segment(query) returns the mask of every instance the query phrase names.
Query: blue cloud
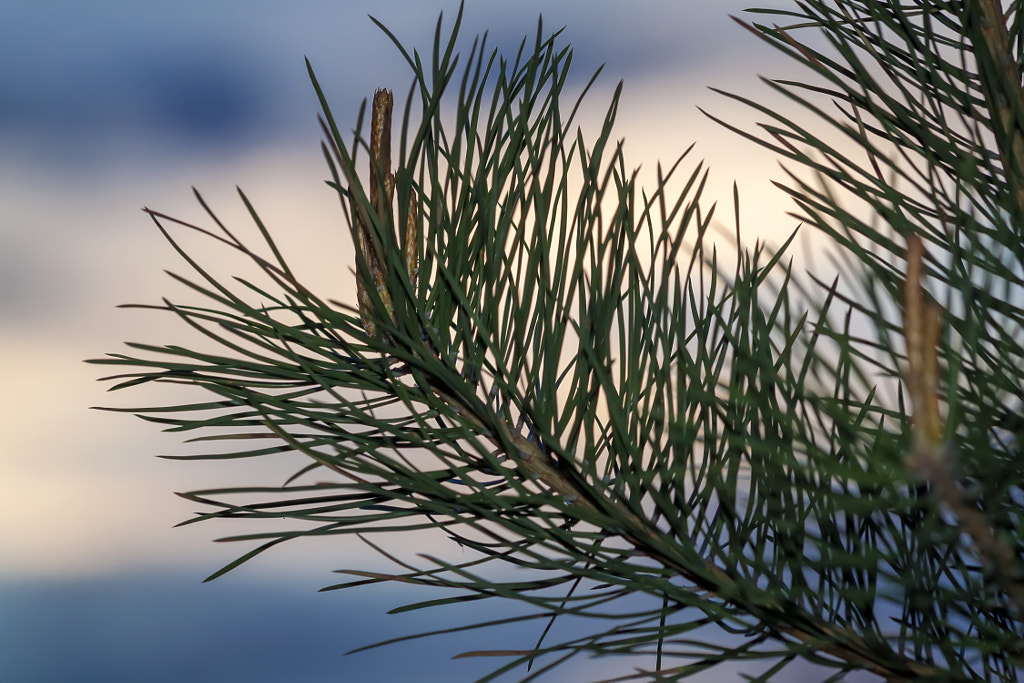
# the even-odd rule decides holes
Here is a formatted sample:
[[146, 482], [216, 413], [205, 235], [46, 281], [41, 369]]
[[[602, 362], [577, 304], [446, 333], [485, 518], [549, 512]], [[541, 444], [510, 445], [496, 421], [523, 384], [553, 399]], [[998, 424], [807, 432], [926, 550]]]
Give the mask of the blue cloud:
[[133, 100], [138, 104], [139, 123], [164, 131], [172, 136], [195, 142], [229, 144], [240, 141], [274, 121], [274, 98], [266, 84], [261, 85], [253, 70], [222, 54], [200, 52], [170, 59], [163, 55], [135, 63], [125, 75], [124, 83], [129, 87], [120, 93], [121, 97]]
[[94, 153], [118, 139], [156, 136], [171, 144], [236, 145], [280, 121], [281, 108], [275, 105], [274, 83], [256, 76], [252, 63], [259, 63], [255, 55], [238, 56], [204, 46], [178, 55], [157, 48], [130, 52], [126, 44], [109, 50], [89, 53], [65, 52], [63, 60], [28, 61], [22, 70], [0, 70], [0, 138], [15, 144], [30, 144], [43, 154]]

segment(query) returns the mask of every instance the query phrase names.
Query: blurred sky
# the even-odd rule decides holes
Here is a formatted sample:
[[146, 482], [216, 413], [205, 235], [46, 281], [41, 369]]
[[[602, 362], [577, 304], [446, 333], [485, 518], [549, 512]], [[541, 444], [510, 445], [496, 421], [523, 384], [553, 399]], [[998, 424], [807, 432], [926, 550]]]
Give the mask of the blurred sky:
[[[158, 570], [197, 581], [245, 549], [209, 543], [226, 529], [199, 525], [173, 530], [194, 508], [171, 492], [240, 483], [235, 466], [159, 461], [154, 454], [189, 452], [179, 438], [128, 416], [89, 410], [90, 405], [135, 405], [166, 400], [167, 393], [107, 394], [95, 380], [107, 370], [81, 361], [123, 349], [123, 340], [167, 342], [177, 333], [172, 319], [114, 306], [181, 293], [162, 270], [183, 268], [140, 207], [145, 206], [189, 220], [203, 219], [189, 187], [196, 186], [231, 226], [248, 226], [234, 188], [241, 185], [305, 278], [334, 298], [351, 298], [351, 256], [336, 200], [325, 185], [316, 104], [302, 58], [311, 59], [339, 121], [353, 123], [360, 101], [380, 85], [392, 86], [402, 99], [412, 79], [398, 52], [366, 15], [379, 17], [406, 46], [428, 52], [439, 10], [449, 26], [459, 4], [449, 1], [210, 0], [186, 2], [5, 0], [0, 7], [0, 352], [0, 575], [14, 582], [40, 577], [86, 579]], [[748, 234], [776, 241], [796, 224], [784, 214], [790, 207], [768, 180], [782, 176], [774, 158], [703, 117], [697, 106], [751, 128], [757, 118], [704, 87], [711, 85], [765, 99], [769, 92], [756, 76], [800, 73], [728, 18], [751, 0], [527, 1], [467, 1], [462, 45], [489, 28], [491, 45], [513, 53], [543, 11], [545, 32], [565, 26], [564, 39], [575, 48], [573, 94], [602, 62], [606, 66], [581, 120], [585, 128], [600, 121], [617, 81], [625, 81], [617, 129], [631, 164], [652, 171], [658, 159], [669, 164], [692, 142], [698, 142], [685, 169], [706, 158], [712, 171], [711, 195], [725, 202], [724, 215], [731, 216], [731, 183], [738, 179]], [[357, 549], [332, 542], [316, 547], [286, 547], [240, 572], [244, 576], [289, 576], [312, 590], [331, 582], [329, 570], [350, 564]], [[254, 483], [269, 483], [258, 468], [245, 471]]]

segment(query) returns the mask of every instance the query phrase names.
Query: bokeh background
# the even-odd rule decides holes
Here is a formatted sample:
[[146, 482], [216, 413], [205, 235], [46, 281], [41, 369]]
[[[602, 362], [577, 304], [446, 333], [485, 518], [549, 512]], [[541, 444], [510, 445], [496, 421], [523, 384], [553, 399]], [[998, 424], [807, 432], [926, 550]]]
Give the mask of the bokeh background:
[[[334, 541], [288, 544], [209, 584], [200, 580], [248, 549], [211, 540], [240, 529], [201, 525], [171, 529], [195, 511], [173, 491], [284, 480], [281, 472], [161, 460], [154, 455], [189, 453], [179, 437], [125, 415], [90, 410], [90, 406], [127, 406], [167, 400], [148, 390], [109, 395], [96, 379], [108, 370], [82, 361], [122, 349], [124, 340], [166, 343], [178, 333], [171, 316], [115, 308], [124, 302], [152, 303], [181, 291], [163, 271], [185, 269], [140, 208], [145, 206], [189, 220], [203, 220], [189, 187], [196, 186], [233, 228], [251, 230], [234, 187], [242, 186], [301, 273], [329, 297], [352, 301], [351, 252], [319, 148], [318, 108], [302, 58], [312, 60], [340, 122], [354, 123], [360, 101], [384, 84], [404, 98], [412, 78], [399, 53], [367, 15], [378, 17], [407, 47], [429, 52], [439, 11], [449, 27], [459, 7], [453, 0], [291, 0], [205, 0], [201, 2], [6, 0], [0, 4], [0, 604], [0, 681], [470, 681], [495, 663], [451, 656], [475, 648], [530, 647], [535, 628], [462, 633], [346, 656], [345, 651], [383, 639], [478, 620], [481, 608], [387, 616], [387, 610], [423, 596], [392, 589], [316, 593], [339, 579], [330, 570], [356, 565], [383, 568], [363, 547]], [[776, 242], [797, 223], [784, 214], [791, 207], [769, 181], [782, 177], [776, 159], [702, 116], [698, 106], [749, 128], [757, 118], [706, 87], [711, 85], [771, 102], [757, 75], [792, 76], [800, 73], [730, 19], [752, 0], [467, 1], [462, 44], [488, 29], [490, 44], [512, 54], [543, 13], [545, 32], [561, 28], [576, 54], [569, 93], [577, 93], [598, 66], [606, 65], [580, 121], [585, 128], [599, 124], [618, 80], [626, 81], [617, 126], [631, 164], [652, 173], [658, 160], [670, 163], [695, 141], [686, 169], [703, 158], [712, 169], [708, 195], [731, 218], [732, 182], [739, 182], [746, 235]], [[588, 680], [625, 673], [647, 661], [579, 661], [548, 680]], [[724, 669], [713, 680], [740, 680], [738, 671]]]

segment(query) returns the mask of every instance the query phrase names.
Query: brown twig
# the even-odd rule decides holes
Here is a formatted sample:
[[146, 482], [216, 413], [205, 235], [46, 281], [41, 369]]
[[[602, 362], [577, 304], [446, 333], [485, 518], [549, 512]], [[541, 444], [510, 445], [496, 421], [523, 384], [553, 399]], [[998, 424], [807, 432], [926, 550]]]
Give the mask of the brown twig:
[[[369, 177], [369, 200], [382, 226], [389, 227], [393, 225], [392, 206], [396, 178], [391, 169], [391, 139], [393, 96], [391, 90], [379, 89], [374, 92], [371, 114]], [[387, 285], [387, 261], [378, 250], [381, 246], [360, 210], [353, 211], [356, 224], [356, 241], [363, 260], [357, 263], [357, 296], [360, 314], [367, 334], [375, 338], [379, 336], [373, 317], [373, 298], [366, 289], [366, 282], [372, 282], [386, 313], [394, 320], [392, 293]], [[403, 244], [406, 270], [414, 287], [418, 275], [419, 255], [417, 214], [414, 190], [410, 195]]]
[[921, 238], [914, 233], [907, 237], [907, 273], [904, 285], [904, 332], [908, 364], [906, 382], [912, 408], [913, 450], [907, 461], [908, 470], [934, 487], [938, 499], [944, 502], [957, 517], [962, 531], [970, 537], [990, 576], [1020, 613], [1024, 611], [1024, 587], [1012, 550], [996, 536], [993, 526], [981, 510], [967, 501], [955, 473], [954, 457], [944, 438], [945, 429], [939, 407], [939, 377], [938, 354], [940, 339], [941, 307], [927, 296], [922, 283], [925, 251]]

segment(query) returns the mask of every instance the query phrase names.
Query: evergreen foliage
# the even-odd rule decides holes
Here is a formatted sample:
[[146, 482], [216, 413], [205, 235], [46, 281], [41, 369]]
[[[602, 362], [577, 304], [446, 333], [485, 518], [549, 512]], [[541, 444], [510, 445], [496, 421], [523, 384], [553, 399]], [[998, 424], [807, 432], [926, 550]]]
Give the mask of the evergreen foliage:
[[[577, 654], [650, 656], [637, 679], [677, 680], [730, 660], [768, 660], [767, 680], [798, 659], [844, 673], [862, 669], [888, 680], [1017, 679], [1024, 654], [1021, 412], [1024, 383], [1024, 102], [1021, 89], [1022, 17], [1020, 1], [803, 0], [788, 10], [756, 10], [747, 28], [807, 68], [807, 81], [767, 81], [804, 112], [794, 119], [736, 94], [766, 120], [757, 132], [733, 129], [789, 160], [786, 182], [805, 227], [833, 244], [842, 275], [832, 280], [794, 271], [787, 254], [793, 237], [776, 249], [741, 244], [734, 262], [726, 263], [708, 233], [715, 212], [701, 201], [708, 171], [685, 154], [644, 191], [612, 134], [618, 90], [596, 137], [587, 139], [562, 97], [573, 53], [542, 29], [513, 56], [500, 56], [479, 39], [461, 59], [456, 50], [462, 12], [448, 31], [440, 20], [429, 60], [400, 46], [416, 81], [404, 106], [392, 170], [389, 95], [374, 99], [369, 132], [346, 138], [311, 67], [310, 74], [323, 111], [324, 154], [357, 250], [358, 306], [326, 300], [300, 284], [245, 195], [262, 244], [243, 243], [200, 197], [210, 228], [147, 211], [193, 272], [173, 277], [209, 303], [158, 306], [209, 338], [215, 350], [138, 343], [96, 362], [117, 367], [115, 390], [147, 383], [185, 384], [205, 392], [193, 403], [131, 409], [145, 419], [235, 448], [186, 458], [246, 459], [298, 452], [307, 463], [284, 484], [182, 493], [206, 509], [195, 518], [290, 519], [291, 529], [233, 537], [257, 545], [214, 577], [278, 544], [297, 537], [356, 534], [393, 568], [376, 572], [341, 570], [350, 580], [331, 589], [394, 581], [449, 590], [405, 610], [495, 598], [523, 602], [538, 627], [535, 647], [470, 653], [504, 658], [494, 671], [533, 679]], [[250, 258], [262, 279], [223, 279], [178, 246], [181, 229], [198, 232]], [[380, 536], [442, 531], [460, 552], [406, 559], [387, 550]], [[560, 640], [551, 623], [581, 616], [592, 632]]]

